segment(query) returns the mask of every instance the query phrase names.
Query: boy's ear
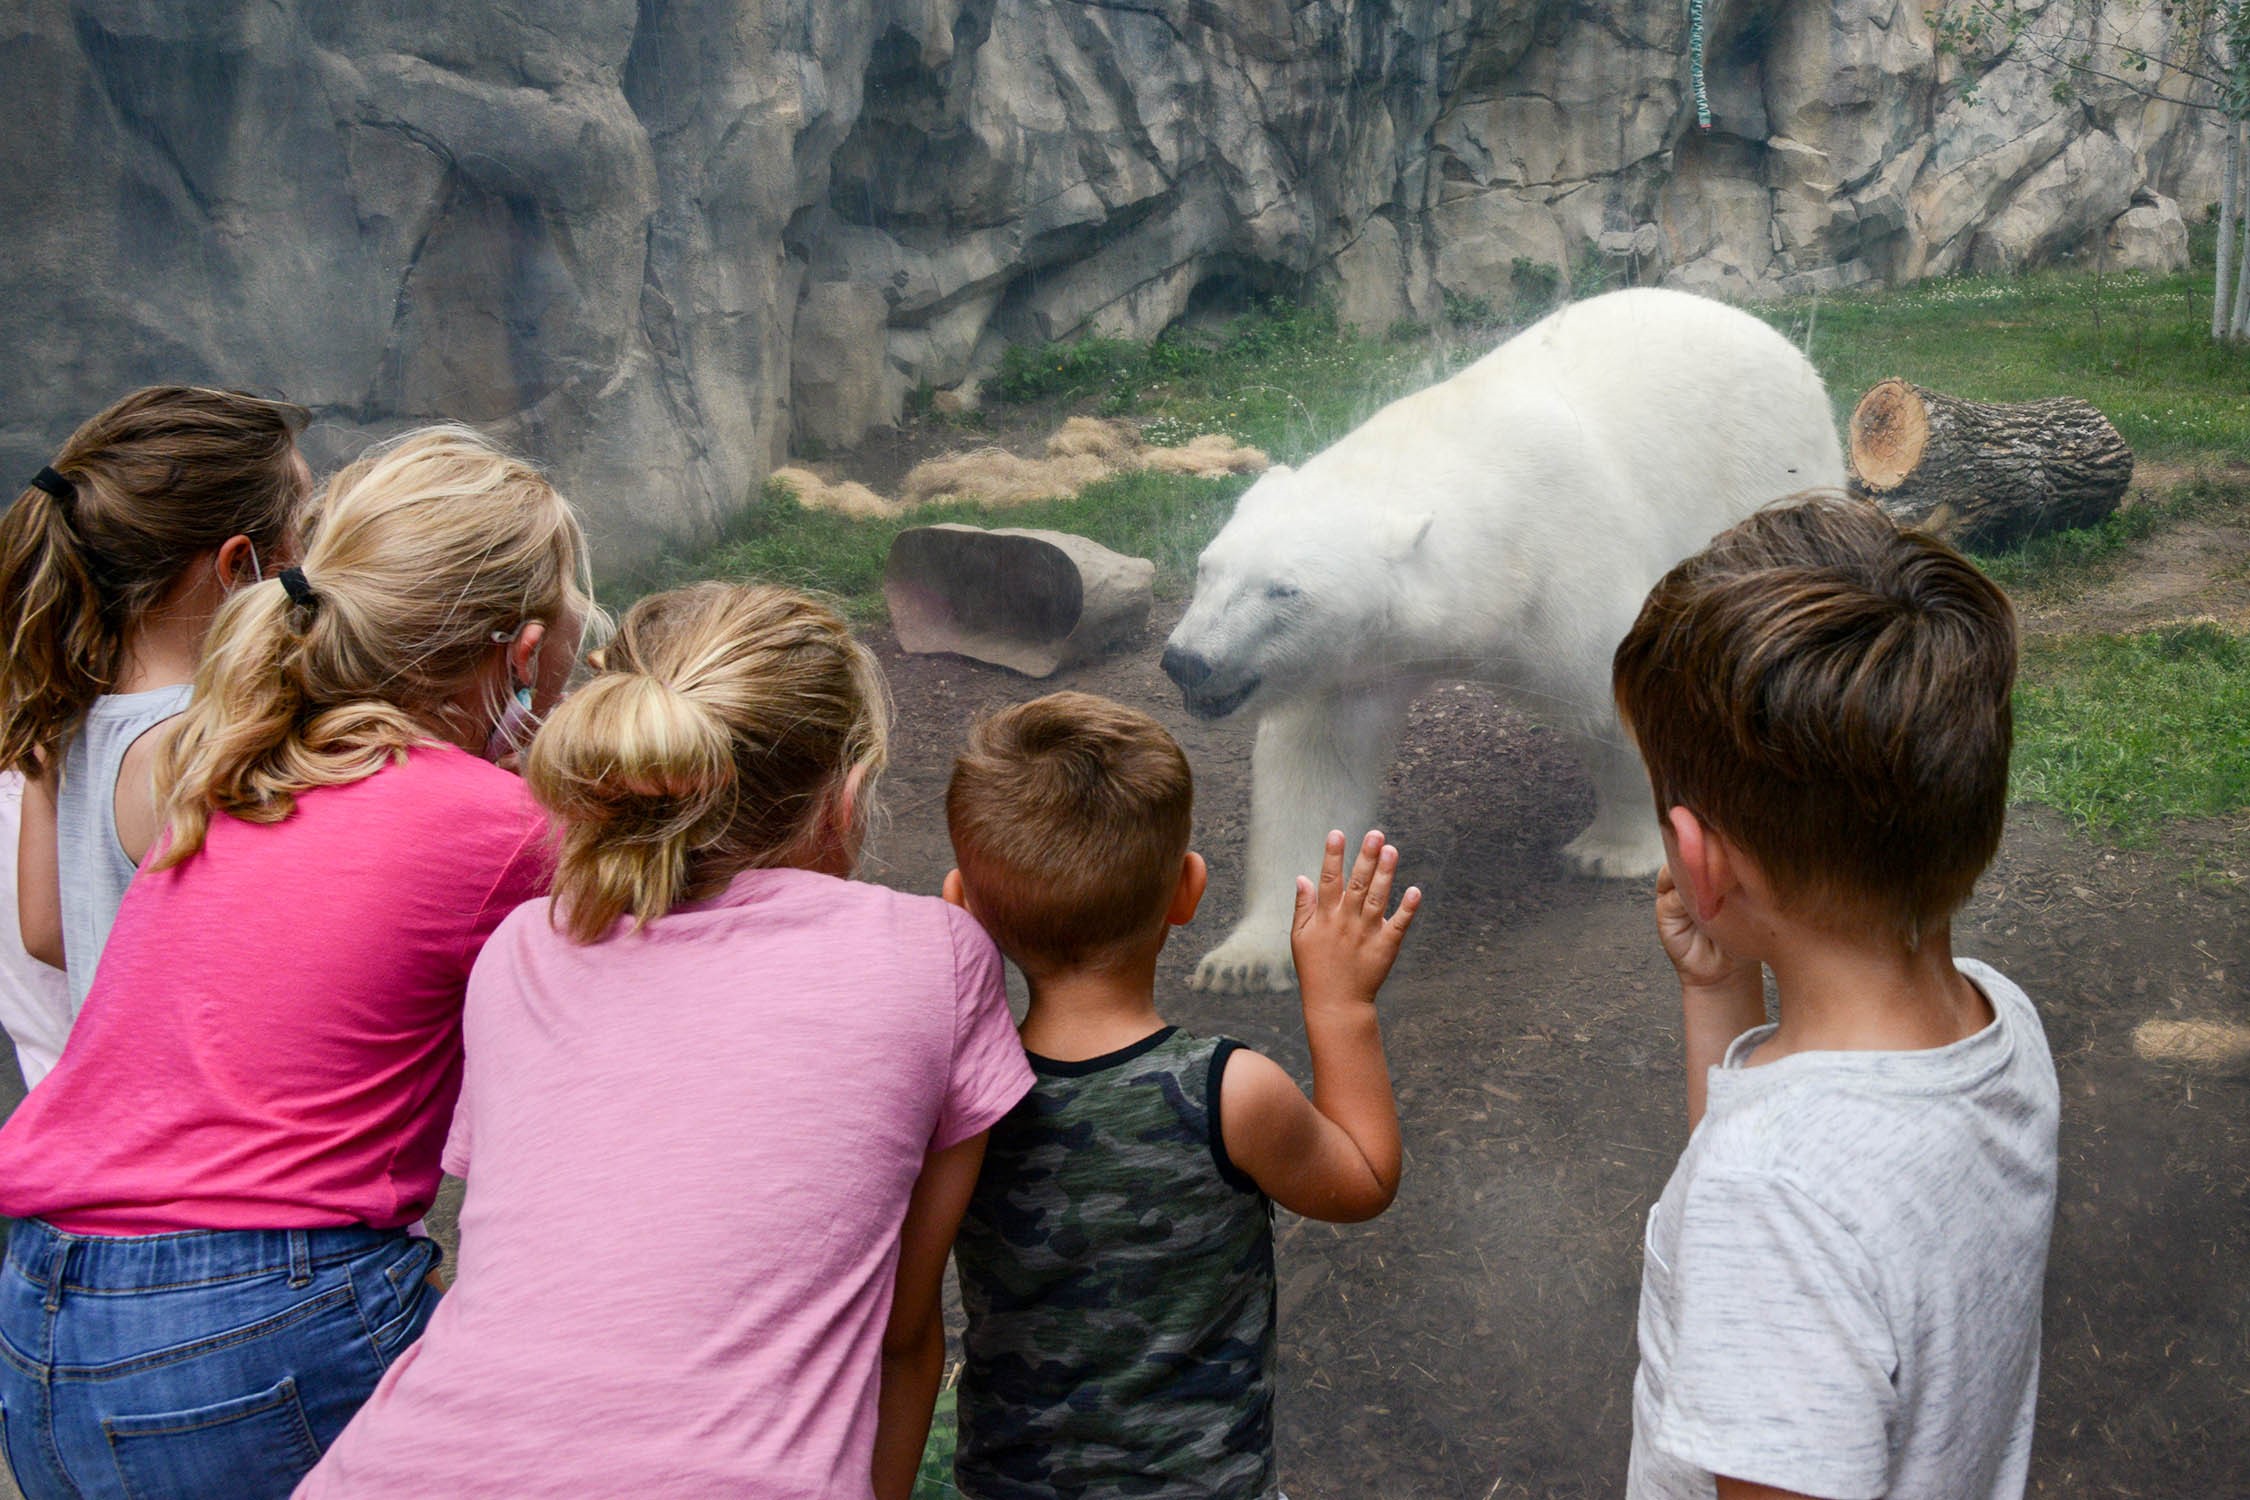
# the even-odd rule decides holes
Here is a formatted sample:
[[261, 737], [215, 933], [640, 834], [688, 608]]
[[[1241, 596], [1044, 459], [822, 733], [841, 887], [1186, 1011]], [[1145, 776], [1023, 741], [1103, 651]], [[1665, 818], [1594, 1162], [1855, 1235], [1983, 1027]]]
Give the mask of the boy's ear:
[[1699, 926], [1716, 918], [1726, 901], [1741, 885], [1729, 844], [1687, 808], [1675, 805], [1666, 815], [1666, 824], [1678, 854], [1677, 871], [1685, 886], [1684, 894]]
[[1207, 865], [1201, 855], [1191, 850], [1185, 856], [1180, 876], [1166, 914], [1167, 924], [1174, 926], [1185, 926], [1193, 920], [1208, 883]]
[[948, 871], [942, 883], [941, 894], [943, 900], [965, 911], [967, 907], [965, 888], [959, 868], [953, 868]]

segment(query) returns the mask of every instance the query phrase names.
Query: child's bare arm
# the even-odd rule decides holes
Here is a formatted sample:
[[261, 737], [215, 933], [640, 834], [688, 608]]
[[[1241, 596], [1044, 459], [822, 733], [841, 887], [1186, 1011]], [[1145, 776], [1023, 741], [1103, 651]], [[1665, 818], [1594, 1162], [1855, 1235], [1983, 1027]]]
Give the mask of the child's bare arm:
[[1220, 1130], [1229, 1158], [1279, 1205], [1310, 1217], [1346, 1223], [1372, 1218], [1388, 1206], [1398, 1189], [1403, 1150], [1374, 1001], [1420, 903], [1419, 889], [1407, 890], [1395, 915], [1386, 916], [1398, 855], [1376, 832], [1366, 836], [1347, 880], [1343, 871], [1344, 836], [1330, 833], [1318, 887], [1301, 879], [1292, 937], [1314, 1074], [1314, 1094], [1309, 1100], [1278, 1064], [1247, 1050], [1229, 1057], [1222, 1082]]
[[1799, 1492], [1718, 1476], [1715, 1481], [1719, 1500], [1813, 1500]]
[[982, 1133], [929, 1156], [914, 1188], [904, 1220], [893, 1305], [883, 1340], [872, 1479], [877, 1500], [908, 1500], [914, 1488], [943, 1371], [944, 1339], [941, 1305], [944, 1268], [981, 1168], [987, 1137]]
[[64, 968], [65, 958], [60, 903], [56, 789], [51, 775], [26, 776], [22, 798], [17, 857], [17, 889], [19, 930], [24, 948], [34, 958], [55, 968]]

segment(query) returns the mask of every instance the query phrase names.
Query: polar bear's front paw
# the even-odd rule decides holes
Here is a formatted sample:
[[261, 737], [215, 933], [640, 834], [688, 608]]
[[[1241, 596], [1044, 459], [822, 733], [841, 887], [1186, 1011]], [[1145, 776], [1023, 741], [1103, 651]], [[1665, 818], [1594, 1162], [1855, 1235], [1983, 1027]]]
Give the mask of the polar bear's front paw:
[[1296, 988], [1292, 956], [1285, 937], [1278, 942], [1237, 932], [1201, 960], [1189, 982], [1192, 989], [1214, 993], [1286, 993]]
[[1595, 828], [1590, 828], [1565, 846], [1562, 852], [1572, 868], [1579, 874], [1614, 879], [1635, 879], [1653, 876], [1663, 864], [1664, 854], [1661, 839], [1652, 833], [1648, 837], [1612, 838]]

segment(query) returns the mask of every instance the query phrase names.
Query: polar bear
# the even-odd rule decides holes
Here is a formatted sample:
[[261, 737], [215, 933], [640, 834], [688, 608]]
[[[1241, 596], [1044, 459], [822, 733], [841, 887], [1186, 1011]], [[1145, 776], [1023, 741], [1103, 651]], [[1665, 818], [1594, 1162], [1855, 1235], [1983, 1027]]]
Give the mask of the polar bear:
[[1228, 992], [1293, 987], [1288, 931], [1296, 875], [1315, 869], [1326, 830], [1367, 828], [1412, 698], [1433, 680], [1488, 682], [1577, 741], [1596, 783], [1596, 818], [1563, 852], [1580, 872], [1617, 877], [1650, 876], [1663, 858], [1645, 773], [1614, 717], [1610, 658], [1656, 579], [1750, 510], [1797, 491], [1844, 482], [1843, 460], [1827, 392], [1807, 359], [1781, 335], [1748, 313], [1684, 292], [1638, 288], [1597, 297], [1557, 311], [1446, 381], [1395, 402], [1296, 470], [1272, 469], [1252, 486], [1200, 558], [1192, 602], [1163, 652], [1163, 667], [1199, 718], [1257, 711], [1246, 902], [1238, 927], [1198, 965], [1194, 987]]

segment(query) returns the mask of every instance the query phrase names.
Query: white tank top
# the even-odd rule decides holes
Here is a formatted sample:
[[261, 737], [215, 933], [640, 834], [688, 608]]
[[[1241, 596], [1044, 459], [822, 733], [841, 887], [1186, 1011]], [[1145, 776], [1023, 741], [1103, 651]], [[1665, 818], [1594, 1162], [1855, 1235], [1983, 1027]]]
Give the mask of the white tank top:
[[121, 900], [137, 868], [120, 843], [115, 820], [115, 791], [122, 760], [134, 742], [157, 724], [183, 711], [191, 700], [191, 685], [182, 684], [138, 693], [103, 696], [95, 700], [80, 731], [67, 750], [57, 797], [57, 834], [62, 923], [72, 1015], [83, 1005]]
[[58, 1061], [73, 1016], [66, 975], [31, 956], [21, 945], [20, 926], [7, 918], [16, 909], [17, 865], [11, 851], [19, 829], [24, 782], [20, 773], [0, 772], [0, 1024], [13, 1044], [25, 1087], [35, 1086]]

